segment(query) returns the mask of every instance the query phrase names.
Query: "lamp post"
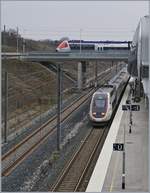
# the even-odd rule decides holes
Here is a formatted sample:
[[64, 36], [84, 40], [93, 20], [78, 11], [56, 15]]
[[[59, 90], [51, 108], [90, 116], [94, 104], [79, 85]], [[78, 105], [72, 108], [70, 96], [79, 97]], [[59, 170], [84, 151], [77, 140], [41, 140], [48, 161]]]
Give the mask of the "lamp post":
[[81, 52], [81, 37], [82, 29], [80, 27], [80, 54]]
[[60, 151], [60, 146], [61, 140], [60, 142], [61, 138], [61, 130], [60, 132], [61, 128], [61, 80], [60, 76], [61, 72], [61, 65], [59, 62], [57, 65], [57, 151]]
[[19, 43], [18, 41], [20, 40], [18, 38], [19, 30], [17, 26], [17, 54], [19, 51], [19, 47], [18, 49]]

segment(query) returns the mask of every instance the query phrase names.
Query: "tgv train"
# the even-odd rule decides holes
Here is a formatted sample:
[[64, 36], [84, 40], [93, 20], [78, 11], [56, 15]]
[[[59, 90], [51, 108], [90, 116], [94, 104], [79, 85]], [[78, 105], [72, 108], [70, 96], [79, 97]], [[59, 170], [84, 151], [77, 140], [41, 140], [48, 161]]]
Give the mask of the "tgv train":
[[103, 125], [108, 123], [112, 116], [115, 110], [120, 98], [122, 92], [129, 78], [129, 76], [126, 70], [126, 68], [125, 68], [121, 70], [120, 73], [111, 80], [109, 82], [107, 85], [105, 85], [97, 90], [93, 95], [91, 100], [90, 107], [89, 116], [90, 120], [94, 126], [99, 125]]
[[60, 43], [56, 49], [57, 52], [67, 52], [83, 50], [88, 51], [96, 51], [113, 50], [119, 50], [117, 49], [129, 50], [131, 42], [129, 41], [95, 41], [73, 40], [68, 40], [70, 41], [65, 40], [64, 41]]

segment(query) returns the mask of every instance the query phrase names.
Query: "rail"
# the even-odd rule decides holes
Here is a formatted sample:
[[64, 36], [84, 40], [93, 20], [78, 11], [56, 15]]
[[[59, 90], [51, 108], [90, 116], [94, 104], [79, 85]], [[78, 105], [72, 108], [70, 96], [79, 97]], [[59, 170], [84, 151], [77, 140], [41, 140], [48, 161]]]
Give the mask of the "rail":
[[[53, 117], [45, 123], [39, 128], [28, 136], [22, 141], [17, 144], [11, 149], [3, 155], [2, 156], [2, 176], [6, 176], [10, 175], [11, 172], [26, 158], [46, 140], [52, 133], [56, 131], [57, 120], [57, 116], [56, 115]], [[90, 98], [95, 90], [95, 87], [93, 90], [93, 88], [85, 95], [83, 95], [67, 107], [62, 111], [62, 122], [64, 121], [75, 111], [82, 105], [86, 103]], [[105, 72], [101, 80], [101, 84], [105, 84], [106, 81], [110, 78], [110, 74], [105, 75]], [[43, 135], [41, 138], [41, 130]]]
[[[104, 142], [107, 135], [108, 129], [109, 128], [101, 128], [97, 129], [91, 129], [91, 130], [86, 137], [83, 142], [80, 146], [78, 150], [74, 155], [72, 159], [66, 164], [66, 167], [65, 167], [55, 183], [50, 190], [50, 191], [63, 192], [65, 192], [81, 191], [79, 190], [83, 191], [85, 190], [81, 189], [82, 185], [82, 182], [85, 176], [91, 165], [91, 163], [93, 160], [93, 158], [99, 148], [102, 148], [102, 146]], [[103, 142], [103, 143], [100, 142], [104, 141]]]

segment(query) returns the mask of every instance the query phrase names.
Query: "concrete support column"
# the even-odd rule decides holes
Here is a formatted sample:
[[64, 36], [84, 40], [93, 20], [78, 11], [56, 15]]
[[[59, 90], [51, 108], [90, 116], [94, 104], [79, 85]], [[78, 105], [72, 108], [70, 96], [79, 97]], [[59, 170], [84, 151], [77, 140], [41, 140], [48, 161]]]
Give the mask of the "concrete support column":
[[95, 86], [94, 84], [95, 88], [97, 88], [98, 84], [98, 65], [96, 60], [95, 65]]
[[82, 61], [82, 80], [83, 88], [86, 84], [86, 78], [87, 66], [87, 62], [86, 61]]
[[82, 62], [78, 62], [78, 89], [81, 90], [83, 86], [83, 82], [82, 81], [83, 77], [82, 68]]

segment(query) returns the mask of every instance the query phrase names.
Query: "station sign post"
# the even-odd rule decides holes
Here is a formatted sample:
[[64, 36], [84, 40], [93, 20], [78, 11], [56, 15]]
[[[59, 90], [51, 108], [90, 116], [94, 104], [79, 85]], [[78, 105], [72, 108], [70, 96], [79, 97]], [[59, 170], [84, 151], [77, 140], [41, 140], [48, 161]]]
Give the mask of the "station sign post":
[[122, 189], [125, 189], [125, 125], [124, 128], [124, 139], [123, 143], [113, 143], [113, 151], [122, 151], [123, 152], [122, 167]]
[[128, 105], [122, 105], [122, 110], [125, 111], [131, 110], [132, 111], [140, 111], [140, 105], [130, 105], [126, 104]]
[[[122, 151], [123, 152], [122, 167], [122, 189], [125, 189], [125, 142], [123, 143], [114, 143], [113, 146], [113, 151]], [[125, 136], [125, 134], [123, 135]], [[125, 141], [125, 137], [124, 138]]]
[[140, 105], [132, 105], [130, 100], [128, 100], [126, 105], [122, 105], [122, 110], [125, 111], [129, 111], [130, 112], [130, 116], [129, 127], [129, 133], [131, 133], [132, 119], [132, 111], [140, 111]]
[[123, 151], [124, 147], [124, 144], [122, 143], [114, 143], [113, 146], [113, 151]]

